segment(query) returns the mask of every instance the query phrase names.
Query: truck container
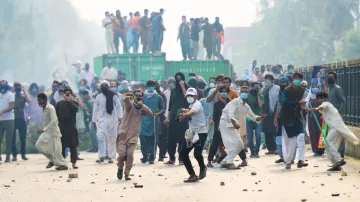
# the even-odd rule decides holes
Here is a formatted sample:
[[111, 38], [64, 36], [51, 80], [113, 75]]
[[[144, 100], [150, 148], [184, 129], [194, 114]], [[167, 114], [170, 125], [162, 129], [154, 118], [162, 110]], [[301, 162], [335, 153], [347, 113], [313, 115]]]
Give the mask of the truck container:
[[210, 77], [215, 77], [219, 74], [223, 74], [232, 78], [232, 72], [233, 74], [232, 66], [228, 60], [192, 60], [190, 61], [168, 61], [166, 62], [166, 66], [165, 73], [166, 77], [174, 77], [177, 72], [182, 72], [187, 78], [189, 77], [189, 73], [195, 73], [200, 76], [204, 78], [207, 83]]
[[166, 56], [164, 52], [159, 54], [126, 54], [108, 55], [104, 55], [94, 58], [94, 69], [95, 73], [99, 76], [103, 68], [107, 66], [108, 61], [111, 61], [113, 67], [122, 72], [125, 73], [126, 80], [131, 81], [138, 81], [145, 82], [149, 80], [159, 80], [165, 77], [165, 72]]

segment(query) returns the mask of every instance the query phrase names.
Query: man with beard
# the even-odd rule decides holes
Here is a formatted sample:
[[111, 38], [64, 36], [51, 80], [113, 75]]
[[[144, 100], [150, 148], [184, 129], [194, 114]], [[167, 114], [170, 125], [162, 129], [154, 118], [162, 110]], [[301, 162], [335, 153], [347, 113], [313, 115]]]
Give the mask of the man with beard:
[[266, 75], [265, 76], [265, 86], [262, 90], [262, 94], [264, 97], [264, 104], [262, 109], [262, 113], [267, 114], [267, 115], [263, 121], [262, 126], [262, 130], [265, 134], [265, 140], [268, 151], [265, 155], [269, 155], [276, 154], [277, 149], [275, 140], [276, 136], [277, 129], [274, 125], [273, 122], [276, 113], [275, 108], [278, 98], [280, 87], [274, 84], [274, 78], [272, 74], [271, 73]]
[[46, 168], [48, 169], [55, 166], [57, 170], [68, 170], [67, 164], [62, 154], [61, 135], [60, 130], [58, 125], [58, 121], [55, 108], [47, 102], [47, 97], [43, 92], [37, 95], [38, 105], [43, 109], [42, 113], [43, 117], [43, 129], [40, 129], [36, 132], [40, 135], [35, 145], [39, 152], [46, 156], [50, 160]]
[[[284, 159], [285, 164], [286, 162], [286, 169], [291, 169], [291, 165], [293, 160], [293, 156], [297, 146], [299, 150], [299, 153], [297, 168], [307, 167], [309, 165], [305, 161], [305, 135], [303, 131], [303, 118], [301, 112], [302, 106], [307, 102], [303, 99], [304, 89], [300, 87], [303, 76], [301, 73], [295, 73], [293, 76], [293, 84], [285, 89], [283, 96], [283, 103], [281, 107], [280, 116], [279, 120], [282, 125], [282, 141], [283, 143], [282, 148]], [[275, 126], [279, 125], [276, 118], [275, 120]]]
[[[142, 102], [143, 98], [143, 94], [142, 90], [138, 89], [134, 93], [125, 93], [125, 112], [116, 142], [116, 148], [119, 155], [117, 160], [118, 162], [118, 167], [117, 176], [120, 181], [123, 177], [123, 172], [125, 175], [125, 180], [131, 180], [130, 176], [130, 171], [133, 165], [134, 153], [139, 137], [140, 130], [141, 124], [141, 118], [144, 116], [151, 116], [152, 114], [151, 110], [146, 106]], [[136, 100], [133, 100], [135, 96]], [[123, 170], [125, 165], [125, 171]]]
[[[171, 93], [168, 111], [170, 112], [167, 117], [167, 118], [164, 122], [165, 124], [170, 123], [169, 129], [168, 142], [168, 151], [170, 158], [170, 160], [164, 164], [171, 165], [175, 165], [175, 156], [176, 148], [178, 145], [178, 153], [180, 153], [181, 147], [184, 137], [185, 132], [189, 127], [188, 120], [178, 121], [177, 116], [179, 109], [183, 108], [187, 109], [189, 105], [186, 100], [186, 93], [188, 86], [185, 82], [185, 77], [183, 73], [179, 72], [175, 76], [176, 81], [175, 85], [175, 89], [172, 90]], [[180, 154], [179, 156], [179, 165], [183, 165]]]
[[30, 102], [31, 100], [28, 94], [24, 88], [20, 83], [16, 82], [14, 85], [15, 93], [15, 99], [14, 110], [15, 120], [14, 124], [15, 124], [13, 139], [12, 144], [12, 151], [13, 157], [12, 161], [17, 161], [16, 137], [16, 132], [18, 129], [19, 133], [21, 150], [21, 156], [23, 160], [27, 160], [29, 159], [25, 156], [26, 152], [26, 141], [27, 125], [25, 120], [24, 113], [25, 104]]
[[58, 118], [60, 131], [62, 135], [61, 139], [62, 147], [62, 154], [65, 159], [65, 149], [68, 147], [70, 150], [70, 156], [72, 164], [73, 169], [78, 169], [76, 164], [77, 158], [77, 148], [79, 144], [78, 132], [76, 126], [76, 113], [78, 112], [79, 104], [75, 99], [73, 93], [71, 89], [67, 87], [64, 91], [64, 100], [57, 103], [56, 108], [56, 113]]
[[15, 99], [14, 95], [11, 91], [10, 92], [11, 88], [5, 80], [1, 80], [3, 81], [0, 81], [0, 161], [2, 160], [1, 157], [1, 144], [4, 136], [6, 133], [6, 158], [5, 163], [9, 163], [10, 161], [10, 156], [12, 145], [13, 136], [14, 130], [14, 105]]
[[123, 116], [123, 111], [118, 96], [110, 90], [110, 84], [106, 80], [101, 83], [101, 91], [102, 93], [97, 96], [94, 104], [92, 121], [94, 127], [97, 132], [98, 144], [98, 152], [99, 160], [95, 161], [98, 163], [103, 163], [106, 155], [106, 140], [107, 138], [109, 159], [108, 163], [113, 163], [113, 161], [116, 157], [116, 140], [118, 125], [121, 120]]

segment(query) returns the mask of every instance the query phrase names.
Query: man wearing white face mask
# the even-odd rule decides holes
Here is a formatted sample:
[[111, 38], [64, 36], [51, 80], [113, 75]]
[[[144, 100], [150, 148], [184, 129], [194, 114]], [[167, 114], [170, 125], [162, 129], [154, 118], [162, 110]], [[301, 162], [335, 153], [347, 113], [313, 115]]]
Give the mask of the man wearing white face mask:
[[[183, 142], [182, 147], [180, 154], [182, 158], [184, 164], [190, 176], [187, 180], [183, 181], [186, 183], [197, 182], [200, 178], [200, 180], [206, 177], [206, 168], [202, 154], [203, 149], [207, 138], [207, 131], [206, 127], [205, 116], [203, 108], [201, 104], [197, 99], [197, 92], [195, 88], [189, 88], [186, 93], [186, 99], [189, 104], [189, 109], [182, 108], [179, 117], [180, 122], [185, 119], [189, 119], [189, 130], [185, 133], [189, 133], [190, 135], [185, 137], [185, 141]], [[189, 154], [193, 148], [194, 150], [194, 158], [198, 161], [200, 169], [199, 177], [196, 175], [190, 160]]]

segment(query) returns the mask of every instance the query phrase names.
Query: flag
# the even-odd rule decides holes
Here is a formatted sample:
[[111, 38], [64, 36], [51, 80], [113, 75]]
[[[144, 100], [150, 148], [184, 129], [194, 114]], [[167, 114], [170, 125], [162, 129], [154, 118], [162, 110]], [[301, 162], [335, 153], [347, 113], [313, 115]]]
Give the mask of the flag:
[[322, 118], [322, 124], [321, 129], [320, 136], [318, 144], [318, 148], [321, 149], [325, 148], [325, 142], [324, 138], [326, 138], [326, 136], [328, 128], [328, 124], [326, 123], [324, 118]]

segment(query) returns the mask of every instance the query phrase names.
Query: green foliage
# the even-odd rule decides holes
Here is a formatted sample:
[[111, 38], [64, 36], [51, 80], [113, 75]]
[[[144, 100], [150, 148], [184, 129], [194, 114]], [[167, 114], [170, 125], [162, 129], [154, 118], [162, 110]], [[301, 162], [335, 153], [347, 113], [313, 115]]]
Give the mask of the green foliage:
[[[347, 31], [354, 28], [354, 15], [359, 17], [358, 10], [359, 0], [294, 0], [260, 0], [262, 19], [252, 25], [252, 32], [247, 43], [247, 49], [250, 56], [264, 64], [267, 63], [271, 64], [278, 63], [291, 63], [298, 66], [320, 64], [332, 62], [337, 58], [338, 51], [335, 50], [334, 41], [342, 38]], [[360, 51], [354, 51], [358, 45], [352, 44], [360, 41], [359, 34], [353, 31], [349, 31], [349, 33], [345, 34], [343, 54], [348, 58], [354, 57]]]

